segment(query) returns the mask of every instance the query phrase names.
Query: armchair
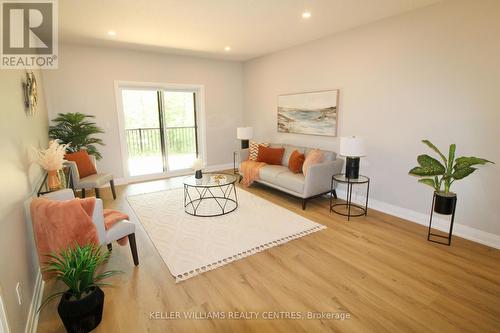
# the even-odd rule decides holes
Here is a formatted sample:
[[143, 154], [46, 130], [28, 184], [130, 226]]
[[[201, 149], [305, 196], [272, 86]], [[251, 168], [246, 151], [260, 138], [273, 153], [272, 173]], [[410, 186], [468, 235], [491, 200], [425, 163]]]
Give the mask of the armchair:
[[[109, 250], [112, 249], [111, 243], [126, 236], [128, 237], [133, 259], [135, 266], [139, 265], [135, 236], [135, 224], [127, 220], [123, 220], [116, 223], [108, 230], [105, 229], [103, 212], [103, 204], [101, 199], [96, 199], [96, 202], [92, 218], [92, 220], [96, 227], [100, 244], [107, 244]], [[65, 189], [42, 195], [47, 199], [59, 201], [70, 200], [75, 198], [73, 191], [69, 189]]]
[[[85, 198], [86, 193], [86, 189], [93, 188], [95, 192], [97, 198], [100, 198], [100, 192], [99, 187], [109, 182], [114, 200], [116, 197], [113, 175], [108, 173], [98, 173], [82, 178], [80, 178], [76, 162], [70, 161], [66, 161], [65, 164], [69, 166], [71, 170], [71, 175], [73, 183], [74, 190], [80, 189], [82, 192], [82, 197]], [[97, 171], [97, 169], [95, 156], [89, 154], [89, 156]]]

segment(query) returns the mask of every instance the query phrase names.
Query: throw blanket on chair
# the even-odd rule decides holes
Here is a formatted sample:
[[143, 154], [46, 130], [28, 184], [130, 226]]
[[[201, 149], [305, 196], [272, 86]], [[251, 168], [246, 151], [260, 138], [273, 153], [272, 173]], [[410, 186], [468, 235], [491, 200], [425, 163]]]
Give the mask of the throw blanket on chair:
[[[108, 209], [104, 209], [103, 212], [105, 224], [105, 229], [108, 230], [116, 223], [122, 220], [128, 220], [129, 216], [119, 211]], [[122, 238], [117, 240], [117, 244], [124, 246], [128, 244], [128, 237], [124, 237]]]
[[243, 175], [243, 177], [242, 184], [246, 187], [250, 186], [254, 181], [259, 179], [260, 168], [267, 164], [263, 162], [259, 162], [251, 160], [246, 160], [241, 163], [241, 168]]
[[[91, 243], [99, 245], [99, 239], [96, 227], [92, 221], [92, 217], [95, 205], [95, 197], [81, 199], [78, 198], [65, 201], [56, 201], [43, 198], [37, 198], [32, 201], [30, 207], [33, 230], [40, 264], [42, 267], [49, 258], [47, 255], [53, 252], [58, 254], [64, 249], [73, 246], [76, 241], [81, 246]], [[105, 228], [108, 229], [115, 223], [129, 217], [125, 214], [110, 210], [105, 210]], [[127, 236], [118, 241], [120, 245], [127, 245]], [[44, 271], [43, 276], [44, 280], [50, 277]]]

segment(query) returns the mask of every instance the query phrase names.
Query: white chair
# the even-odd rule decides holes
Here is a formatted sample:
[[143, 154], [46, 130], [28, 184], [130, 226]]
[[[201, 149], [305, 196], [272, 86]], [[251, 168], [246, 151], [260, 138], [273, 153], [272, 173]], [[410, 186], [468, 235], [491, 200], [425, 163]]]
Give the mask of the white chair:
[[[109, 182], [114, 200], [116, 197], [113, 175], [109, 173], [98, 173], [82, 178], [80, 178], [76, 162], [72, 161], [66, 161], [65, 164], [70, 167], [73, 187], [76, 190], [80, 189], [82, 192], [82, 197], [84, 198], [86, 193], [85, 190], [94, 188], [97, 199], [100, 198], [100, 194], [99, 187], [108, 183]], [[89, 156], [97, 171], [96, 159], [94, 155], [89, 155]]]
[[[127, 220], [123, 220], [116, 223], [108, 230], [105, 229], [103, 211], [103, 204], [101, 199], [96, 199], [92, 220], [96, 227], [99, 239], [101, 245], [107, 244], [109, 250], [112, 250], [111, 243], [126, 236], [128, 237], [135, 267], [139, 265], [135, 236], [135, 224]], [[70, 200], [75, 198], [73, 191], [70, 189], [64, 189], [43, 195], [43, 197], [51, 200], [60, 201]]]

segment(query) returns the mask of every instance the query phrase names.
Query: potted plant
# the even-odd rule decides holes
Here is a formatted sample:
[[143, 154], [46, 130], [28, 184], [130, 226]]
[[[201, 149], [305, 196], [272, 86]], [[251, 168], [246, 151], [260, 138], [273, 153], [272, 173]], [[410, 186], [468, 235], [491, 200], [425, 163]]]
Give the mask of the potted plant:
[[493, 162], [482, 158], [474, 157], [461, 157], [455, 158], [456, 144], [451, 144], [449, 148], [448, 159], [443, 155], [437, 147], [428, 140], [421, 141], [438, 154], [442, 162], [426, 154], [418, 155], [417, 160], [419, 166], [412, 168], [409, 172], [410, 175], [421, 177], [418, 182], [428, 185], [434, 188], [436, 196], [435, 200], [434, 211], [437, 213], [448, 215], [452, 214], [456, 201], [456, 194], [450, 191], [451, 185], [457, 180], [463, 179], [471, 174], [476, 170], [475, 165], [482, 165]]
[[110, 255], [110, 251], [101, 252], [101, 247], [93, 244], [88, 244], [82, 247], [76, 243], [75, 246], [62, 251], [58, 254], [53, 253], [48, 255], [49, 259], [43, 267], [43, 271], [61, 281], [68, 287], [68, 290], [54, 293], [47, 297], [42, 303], [38, 311], [39, 311], [50, 301], [60, 295], [62, 295], [58, 306], [58, 313], [66, 329], [70, 333], [89, 332], [99, 325], [102, 318], [103, 307], [104, 303], [104, 293], [99, 287], [109, 285], [100, 282], [101, 280], [122, 272], [118, 271], [107, 271], [97, 274], [97, 268], [108, 261]]
[[59, 172], [63, 167], [65, 153], [68, 146], [68, 144], [61, 145], [55, 140], [49, 141], [49, 147], [46, 149], [37, 150], [39, 149], [34, 149], [34, 159], [41, 167], [47, 171], [47, 184], [50, 190], [58, 190], [61, 186], [61, 181], [60, 177]]
[[65, 144], [69, 144], [68, 151], [71, 152], [76, 152], [85, 148], [90, 155], [94, 155], [99, 161], [102, 157], [102, 156], [95, 145], [105, 145], [101, 139], [94, 137], [94, 135], [104, 133], [104, 131], [93, 122], [88, 120], [90, 118], [94, 118], [94, 116], [80, 113], [76, 113], [59, 113], [57, 117], [51, 121], [55, 124], [50, 126], [49, 127], [49, 137], [52, 139], [56, 139]]

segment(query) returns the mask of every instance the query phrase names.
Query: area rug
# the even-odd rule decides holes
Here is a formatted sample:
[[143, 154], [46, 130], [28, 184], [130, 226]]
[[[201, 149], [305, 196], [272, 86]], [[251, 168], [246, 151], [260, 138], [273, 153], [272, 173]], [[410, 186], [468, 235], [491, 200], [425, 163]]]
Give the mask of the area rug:
[[183, 198], [183, 189], [170, 190], [130, 196], [127, 199], [171, 273], [179, 282], [230, 263], [234, 261], [326, 228], [322, 225], [311, 221], [299, 215], [243, 190], [237, 190], [239, 206], [236, 210], [226, 215], [214, 217], [197, 217], [189, 215], [184, 211]]

